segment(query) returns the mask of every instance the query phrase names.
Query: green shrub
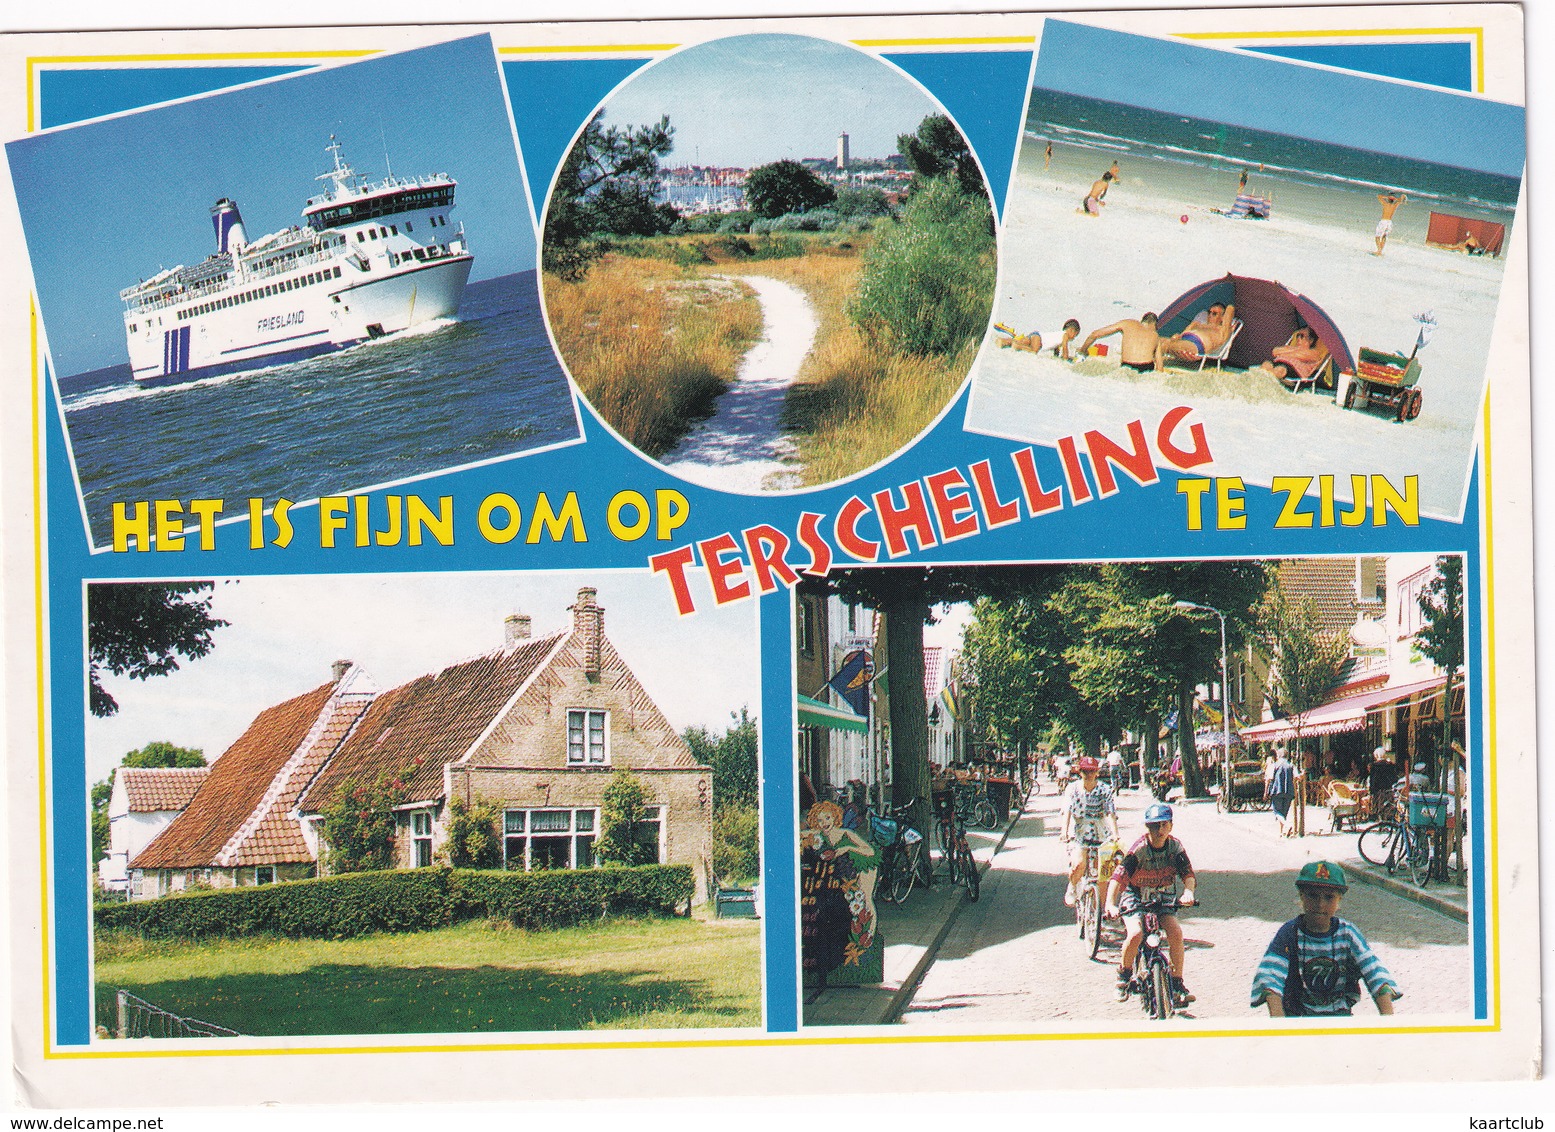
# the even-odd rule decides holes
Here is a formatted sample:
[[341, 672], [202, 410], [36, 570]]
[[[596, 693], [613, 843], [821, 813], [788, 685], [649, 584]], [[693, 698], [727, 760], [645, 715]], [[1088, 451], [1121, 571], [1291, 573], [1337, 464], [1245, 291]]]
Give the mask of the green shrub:
[[472, 868], [479, 869], [500, 867], [502, 862], [502, 845], [498, 829], [499, 813], [496, 806], [489, 802], [477, 802], [467, 807], [461, 798], [450, 801], [445, 847], [449, 864], [456, 868]]
[[439, 928], [460, 920], [478, 918], [500, 919], [531, 928], [569, 925], [606, 916], [674, 913], [688, 905], [694, 890], [693, 872], [687, 864], [643, 867], [516, 873], [439, 868], [363, 873], [253, 887], [221, 889], [122, 904], [102, 904], [94, 910], [97, 931], [123, 930], [154, 938], [240, 937], [264, 933], [296, 938], [347, 938], [377, 932], [407, 932]]
[[857, 294], [848, 311], [854, 322], [874, 342], [904, 354], [950, 356], [984, 334], [990, 314], [995, 280], [995, 261], [990, 208], [986, 196], [963, 194], [950, 179], [933, 179], [915, 193], [896, 222], [878, 224], [874, 243], [865, 258]]
[[752, 804], [731, 803], [720, 808], [714, 816], [712, 858], [714, 875], [725, 884], [750, 884], [760, 877], [760, 855], [759, 846], [760, 826], [758, 809]]

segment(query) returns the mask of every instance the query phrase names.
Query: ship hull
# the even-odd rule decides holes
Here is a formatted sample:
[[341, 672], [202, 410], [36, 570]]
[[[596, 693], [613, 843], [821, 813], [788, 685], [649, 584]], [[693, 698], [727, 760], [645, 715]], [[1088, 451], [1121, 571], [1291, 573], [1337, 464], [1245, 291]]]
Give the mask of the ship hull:
[[298, 285], [235, 308], [216, 310], [176, 324], [150, 324], [129, 339], [131, 367], [136, 384], [147, 387], [165, 386], [304, 360], [439, 319], [455, 316], [474, 261], [469, 253], [406, 265], [388, 273], [365, 272], [344, 260], [340, 276], [315, 285]]

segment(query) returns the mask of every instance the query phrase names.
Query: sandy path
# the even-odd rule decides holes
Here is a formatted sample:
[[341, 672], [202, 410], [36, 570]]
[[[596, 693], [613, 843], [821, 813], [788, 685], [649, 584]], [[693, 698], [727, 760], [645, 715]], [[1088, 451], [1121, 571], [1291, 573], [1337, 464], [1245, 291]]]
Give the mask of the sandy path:
[[763, 335], [742, 360], [733, 386], [719, 398], [715, 415], [699, 424], [663, 462], [678, 475], [708, 488], [742, 493], [787, 490], [801, 485], [796, 446], [780, 431], [779, 423], [786, 394], [816, 338], [818, 318], [803, 291], [787, 283], [757, 275], [743, 275], [740, 279], [755, 291], [763, 316]]

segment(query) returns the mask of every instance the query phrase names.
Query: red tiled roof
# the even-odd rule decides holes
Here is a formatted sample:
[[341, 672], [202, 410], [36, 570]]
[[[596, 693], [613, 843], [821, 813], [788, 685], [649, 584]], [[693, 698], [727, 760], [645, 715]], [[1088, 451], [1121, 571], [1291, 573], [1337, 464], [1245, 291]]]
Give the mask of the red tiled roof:
[[329, 805], [338, 789], [348, 781], [369, 785], [383, 776], [406, 775], [406, 801], [440, 798], [443, 791], [443, 766], [460, 758], [495, 719], [510, 699], [540, 667], [562, 635], [526, 641], [511, 651], [503, 650], [452, 666], [434, 675], [423, 676], [380, 695], [339, 750], [305, 792], [299, 807], [304, 813], [317, 813]]
[[1358, 609], [1356, 598], [1356, 558], [1300, 558], [1281, 560], [1277, 569], [1280, 583], [1289, 599], [1310, 599], [1317, 614], [1317, 626], [1324, 630], [1348, 630], [1357, 621]]
[[118, 780], [124, 786], [129, 812], [177, 811], [185, 808], [209, 773], [209, 766], [188, 768], [166, 768], [120, 767], [117, 772]]
[[[210, 866], [266, 796], [274, 780], [312, 730], [335, 686], [327, 684], [261, 712], [241, 737], [217, 759], [184, 811], [129, 863], [132, 868], [181, 868]], [[305, 852], [291, 860], [307, 861], [311, 857]]]
[[311, 860], [311, 856], [297, 819], [290, 816], [298, 797], [371, 703], [371, 694], [350, 694], [330, 698], [308, 738], [274, 780], [264, 800], [224, 849], [219, 864], [240, 866]]

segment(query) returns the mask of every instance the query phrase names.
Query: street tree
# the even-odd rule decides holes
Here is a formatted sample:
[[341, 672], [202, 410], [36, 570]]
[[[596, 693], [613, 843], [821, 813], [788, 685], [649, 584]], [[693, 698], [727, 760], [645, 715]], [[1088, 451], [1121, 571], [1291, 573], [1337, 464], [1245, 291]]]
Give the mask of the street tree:
[[88, 586], [87, 605], [89, 661], [89, 709], [95, 717], [113, 716], [118, 710], [117, 702], [101, 683], [102, 672], [143, 680], [178, 670], [181, 657], [192, 661], [210, 653], [214, 631], [229, 623], [210, 614], [212, 581], [169, 583], [129, 582], [99, 583]]
[[732, 725], [720, 735], [701, 725], [690, 726], [682, 733], [696, 761], [712, 768], [714, 870], [719, 879], [749, 881], [760, 875], [759, 812], [758, 724], [745, 705], [736, 713], [730, 713]]
[[749, 208], [763, 218], [776, 218], [791, 213], [802, 213], [831, 204], [836, 198], [835, 190], [811, 170], [798, 162], [785, 159], [755, 168], [749, 172], [745, 185], [745, 196]]
[[[1293, 597], [1283, 590], [1274, 566], [1268, 566], [1269, 585], [1259, 613], [1259, 626], [1272, 660], [1267, 693], [1294, 728], [1295, 764], [1304, 770], [1305, 761], [1301, 748], [1301, 733], [1307, 714], [1324, 701], [1326, 693], [1336, 685], [1350, 656], [1347, 635], [1344, 631], [1320, 629], [1315, 605], [1309, 597]], [[1298, 789], [1296, 803], [1296, 827], [1298, 834], [1305, 835], [1303, 791]]]
[[[183, 748], [166, 741], [151, 741], [141, 748], [127, 752], [119, 766], [141, 768], [193, 768], [208, 765], [201, 749]], [[107, 854], [110, 842], [110, 829], [108, 809], [117, 772], [117, 766], [107, 777], [93, 784], [90, 794], [93, 853], [93, 861], [99, 860]]]
[[915, 133], [898, 135], [897, 146], [913, 171], [919, 178], [946, 178], [954, 182], [963, 194], [987, 196], [984, 178], [968, 143], [960, 131], [946, 115], [937, 114], [925, 117], [919, 124]]
[[604, 126], [601, 111], [590, 120], [564, 160], [556, 181], [546, 215], [542, 259], [543, 269], [568, 281], [578, 281], [609, 247], [608, 235], [651, 235], [668, 230], [679, 214], [656, 200], [659, 187], [659, 160], [673, 151], [674, 131], [667, 116], [648, 126]]
[[[1464, 664], [1466, 646], [1463, 595], [1463, 558], [1458, 555], [1442, 555], [1436, 559], [1436, 575], [1422, 588], [1418, 602], [1424, 625], [1415, 637], [1418, 649], [1446, 674], [1442, 705], [1443, 733], [1441, 745], [1442, 756], [1434, 769], [1437, 790], [1445, 789], [1447, 768], [1456, 766], [1452, 744], [1452, 712], [1453, 690]], [[1458, 821], [1452, 833], [1452, 849], [1459, 871], [1463, 866], [1462, 841], [1463, 823]], [[1465, 774], [1455, 771], [1452, 782], [1456, 796], [1456, 812], [1463, 813]]]

